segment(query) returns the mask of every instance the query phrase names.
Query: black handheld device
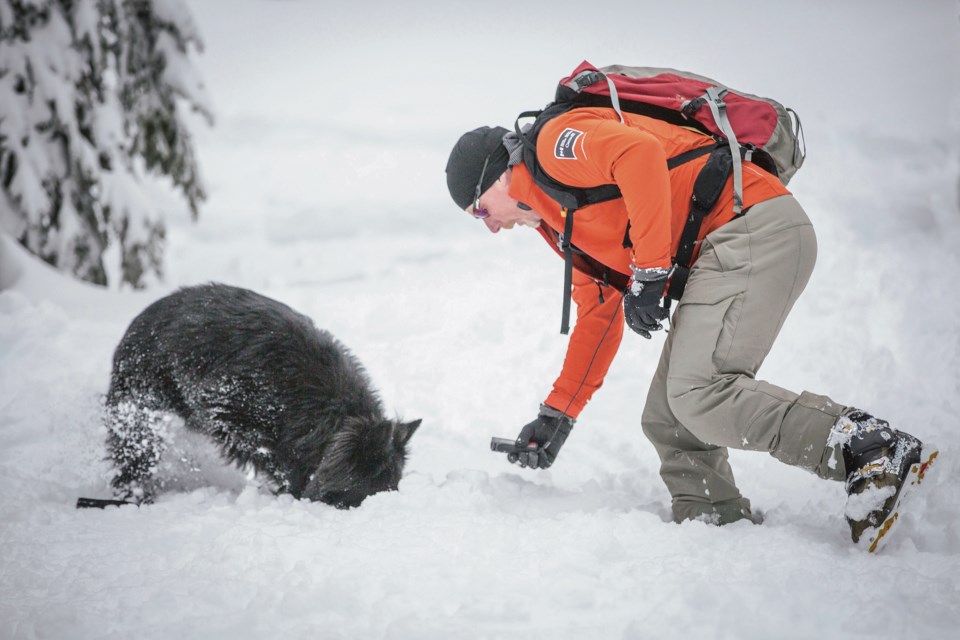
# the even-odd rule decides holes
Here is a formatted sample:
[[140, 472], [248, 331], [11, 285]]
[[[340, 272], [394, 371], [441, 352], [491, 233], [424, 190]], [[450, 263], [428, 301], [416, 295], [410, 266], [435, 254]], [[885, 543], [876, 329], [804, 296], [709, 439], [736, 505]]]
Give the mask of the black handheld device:
[[525, 451], [536, 450], [538, 445], [532, 444], [526, 446], [518, 444], [516, 440], [512, 439], [493, 437], [490, 444], [492, 451], [511, 454], [517, 454]]

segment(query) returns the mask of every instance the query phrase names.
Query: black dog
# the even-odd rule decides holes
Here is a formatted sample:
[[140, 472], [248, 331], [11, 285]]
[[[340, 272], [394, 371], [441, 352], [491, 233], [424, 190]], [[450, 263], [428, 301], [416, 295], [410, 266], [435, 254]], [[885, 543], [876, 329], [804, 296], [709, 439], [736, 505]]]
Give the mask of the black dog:
[[187, 429], [210, 436], [227, 459], [240, 465], [249, 465], [272, 480], [279, 491], [345, 508], [359, 505], [368, 495], [397, 488], [406, 459], [406, 446], [421, 420], [405, 423], [385, 418], [380, 400], [358, 360], [326, 331], [318, 330], [309, 318], [278, 302], [248, 290], [217, 284], [185, 288], [155, 302], [134, 319], [115, 351], [111, 381], [106, 400], [107, 446], [117, 471], [111, 483], [117, 497], [147, 503], [164, 487], [156, 472], [166, 445], [166, 428], [171, 413], [182, 418]]

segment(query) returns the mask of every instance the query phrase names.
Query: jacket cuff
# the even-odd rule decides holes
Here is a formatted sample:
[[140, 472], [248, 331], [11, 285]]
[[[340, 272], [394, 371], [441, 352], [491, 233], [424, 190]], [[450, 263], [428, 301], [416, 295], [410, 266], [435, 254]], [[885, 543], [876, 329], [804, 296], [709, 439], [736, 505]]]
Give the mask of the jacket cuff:
[[[540, 405], [540, 414], [550, 417], [556, 417], [565, 416], [573, 422], [575, 422], [577, 417], [586, 404], [586, 400], [571, 403], [570, 397], [554, 392]], [[562, 411], [555, 408], [557, 406], [566, 407], [566, 412]]]

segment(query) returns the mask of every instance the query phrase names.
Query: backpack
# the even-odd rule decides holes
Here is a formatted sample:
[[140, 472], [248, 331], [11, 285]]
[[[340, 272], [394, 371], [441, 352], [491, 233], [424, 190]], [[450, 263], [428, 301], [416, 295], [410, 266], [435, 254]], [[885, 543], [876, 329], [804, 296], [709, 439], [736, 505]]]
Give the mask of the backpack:
[[[588, 188], [575, 188], [556, 181], [545, 172], [536, 157], [536, 141], [541, 129], [550, 119], [577, 107], [612, 107], [623, 123], [623, 111], [655, 118], [679, 126], [694, 128], [714, 138], [715, 143], [688, 151], [668, 160], [669, 169], [704, 155], [711, 154], [693, 186], [690, 215], [682, 233], [668, 292], [668, 299], [679, 300], [683, 292], [702, 221], [714, 206], [732, 172], [734, 185], [734, 215], [742, 214], [742, 160], [750, 161], [776, 176], [786, 185], [803, 163], [806, 153], [801, 124], [796, 112], [773, 100], [733, 90], [709, 78], [686, 72], [669, 69], [615, 65], [597, 68], [584, 60], [570, 75], [559, 82], [554, 101], [541, 110], [521, 112], [515, 124], [516, 133], [522, 144], [523, 161], [537, 185], [565, 210], [565, 226], [560, 245], [565, 258], [564, 299], [561, 333], [568, 334], [573, 253], [578, 251], [571, 242], [574, 213], [578, 208], [622, 197], [615, 183]], [[520, 120], [533, 117], [535, 122], [521, 128]]]

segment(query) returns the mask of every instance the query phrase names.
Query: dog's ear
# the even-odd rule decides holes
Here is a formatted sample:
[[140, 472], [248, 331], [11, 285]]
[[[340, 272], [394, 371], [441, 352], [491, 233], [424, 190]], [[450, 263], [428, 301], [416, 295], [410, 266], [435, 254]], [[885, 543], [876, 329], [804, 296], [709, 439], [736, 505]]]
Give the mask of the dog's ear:
[[397, 423], [394, 434], [396, 442], [405, 446], [422, 422], [421, 418], [413, 421], [405, 423]]

